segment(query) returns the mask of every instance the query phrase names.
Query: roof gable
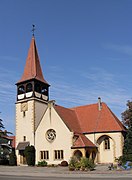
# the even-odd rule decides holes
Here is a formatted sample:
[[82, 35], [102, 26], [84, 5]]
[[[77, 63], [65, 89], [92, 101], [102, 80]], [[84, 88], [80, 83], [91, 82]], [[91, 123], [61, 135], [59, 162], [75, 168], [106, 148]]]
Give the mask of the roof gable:
[[83, 106], [72, 108], [76, 113], [78, 117], [79, 122], [81, 126], [82, 132], [85, 133], [102, 132], [119, 131], [123, 131], [127, 130], [125, 128], [119, 120], [108, 107], [105, 103], [102, 103], [102, 108], [100, 111], [98, 108], [98, 104], [95, 104]]
[[65, 108], [61, 106], [55, 105], [54, 107], [58, 114], [70, 130], [71, 131], [77, 133], [89, 133], [108, 132], [119, 132], [126, 131], [126, 129], [125, 127], [105, 103], [102, 103], [102, 107], [100, 111], [98, 108], [98, 103], [94, 104], [82, 106], [81, 106], [69, 109], [70, 108]]
[[73, 144], [72, 148], [77, 148], [90, 147], [95, 147], [97, 146], [93, 144], [85, 135], [81, 134], [79, 135], [78, 136], [78, 137]]

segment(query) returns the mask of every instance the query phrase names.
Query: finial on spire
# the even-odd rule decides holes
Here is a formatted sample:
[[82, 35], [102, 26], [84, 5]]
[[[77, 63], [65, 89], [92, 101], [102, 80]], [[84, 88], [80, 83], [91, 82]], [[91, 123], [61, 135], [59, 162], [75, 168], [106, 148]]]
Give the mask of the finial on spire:
[[32, 24], [32, 34], [34, 38], [35, 25], [33, 24]]

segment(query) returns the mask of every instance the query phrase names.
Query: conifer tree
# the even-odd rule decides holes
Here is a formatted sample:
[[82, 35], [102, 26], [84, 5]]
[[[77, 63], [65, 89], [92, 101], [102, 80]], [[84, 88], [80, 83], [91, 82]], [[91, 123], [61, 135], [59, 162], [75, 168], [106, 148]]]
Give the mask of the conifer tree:
[[128, 128], [127, 131], [126, 137], [124, 142], [123, 153], [123, 161], [132, 161], [132, 102], [130, 101], [128, 101], [126, 105], [127, 105], [127, 109], [122, 113], [122, 118], [125, 125], [127, 125]]

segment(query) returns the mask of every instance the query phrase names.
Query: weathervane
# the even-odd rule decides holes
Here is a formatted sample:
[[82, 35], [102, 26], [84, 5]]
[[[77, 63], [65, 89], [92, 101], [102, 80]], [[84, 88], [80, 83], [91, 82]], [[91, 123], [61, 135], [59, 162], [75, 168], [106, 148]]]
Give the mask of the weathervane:
[[32, 24], [32, 34], [34, 38], [35, 25], [33, 24]]

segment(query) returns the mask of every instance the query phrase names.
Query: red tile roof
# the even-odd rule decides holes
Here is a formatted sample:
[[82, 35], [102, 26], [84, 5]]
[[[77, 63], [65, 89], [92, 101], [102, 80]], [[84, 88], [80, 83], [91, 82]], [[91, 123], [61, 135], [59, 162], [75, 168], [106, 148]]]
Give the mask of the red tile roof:
[[9, 136], [12, 141], [11, 144], [12, 148], [15, 148], [16, 146], [16, 140], [15, 136]]
[[126, 129], [120, 121], [113, 113], [105, 103], [102, 103], [102, 108], [99, 112], [98, 106], [98, 102], [97, 104], [93, 104], [84, 106], [81, 106], [69, 109], [70, 108], [65, 108], [61, 106], [56, 105], [55, 108], [58, 113], [64, 122], [71, 131], [81, 133], [88, 133], [107, 132], [117, 132], [126, 131]]
[[98, 102], [97, 104], [95, 104], [83, 106], [77, 107], [72, 109], [76, 111], [76, 113], [83, 132], [84, 133], [102, 132], [122, 131], [126, 131], [125, 127], [122, 124], [119, 120], [108, 107], [105, 103], [102, 103], [102, 108], [99, 112], [98, 106]]
[[74, 110], [73, 110], [66, 108], [63, 107], [58, 105], [54, 105], [56, 106], [54, 107], [58, 114], [64, 122], [69, 129], [73, 132], [81, 133], [82, 131], [79, 124], [77, 116]]
[[34, 79], [36, 79], [47, 84], [48, 84], [44, 78], [43, 75], [40, 64], [40, 62], [38, 54], [36, 45], [35, 40], [35, 39], [33, 36], [31, 42], [30, 47], [28, 53], [28, 54], [25, 67], [24, 70], [24, 72], [21, 78], [18, 82], [18, 83], [29, 80]]
[[90, 147], [96, 147], [85, 135], [81, 134], [80, 134], [77, 139], [73, 144], [72, 148], [77, 148]]

